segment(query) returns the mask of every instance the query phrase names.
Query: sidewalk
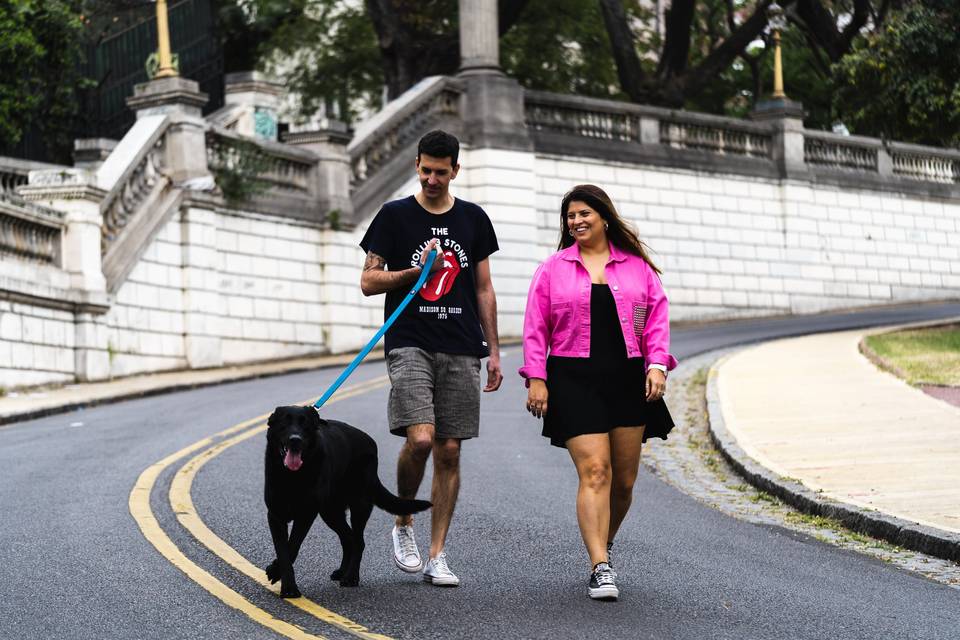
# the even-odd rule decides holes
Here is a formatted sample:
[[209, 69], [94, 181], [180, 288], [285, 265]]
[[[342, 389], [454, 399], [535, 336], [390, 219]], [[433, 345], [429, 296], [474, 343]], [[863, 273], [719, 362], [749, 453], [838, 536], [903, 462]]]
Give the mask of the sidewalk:
[[[15, 393], [0, 398], [0, 425], [110, 402], [211, 385], [334, 366], [344, 366], [352, 361], [356, 352], [333, 356], [327, 355], [230, 367], [146, 374], [100, 382], [73, 384], [47, 390]], [[371, 361], [383, 356], [381, 348], [371, 352], [364, 361]], [[318, 397], [324, 389], [318, 389]]]
[[869, 331], [859, 330], [772, 341], [737, 352], [714, 366], [708, 389], [711, 429], [719, 448], [749, 481], [808, 512], [839, 518], [852, 528], [941, 557], [960, 561], [960, 408], [931, 397], [873, 366], [858, 350], [859, 340]]

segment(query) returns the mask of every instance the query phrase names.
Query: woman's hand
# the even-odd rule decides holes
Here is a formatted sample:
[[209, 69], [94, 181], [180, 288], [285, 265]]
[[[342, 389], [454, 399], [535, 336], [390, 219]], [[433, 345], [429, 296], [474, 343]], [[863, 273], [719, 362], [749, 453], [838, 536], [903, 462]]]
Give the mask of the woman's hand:
[[651, 402], [659, 400], [663, 397], [666, 385], [666, 377], [664, 373], [658, 369], [652, 368], [648, 370], [646, 380], [646, 401]]
[[537, 418], [541, 418], [547, 411], [548, 391], [546, 385], [545, 380], [537, 378], [529, 378], [528, 398], [526, 404], [526, 408], [531, 414]]

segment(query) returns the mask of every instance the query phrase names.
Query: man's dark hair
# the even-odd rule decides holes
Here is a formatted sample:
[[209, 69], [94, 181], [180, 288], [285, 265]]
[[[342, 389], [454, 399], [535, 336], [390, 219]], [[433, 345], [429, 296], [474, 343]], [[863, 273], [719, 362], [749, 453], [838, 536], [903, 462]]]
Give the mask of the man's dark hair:
[[459, 142], [456, 137], [440, 129], [431, 131], [423, 136], [418, 143], [417, 156], [418, 162], [422, 153], [437, 158], [443, 158], [447, 157], [451, 158], [451, 166], [455, 167], [458, 161], [459, 147]]

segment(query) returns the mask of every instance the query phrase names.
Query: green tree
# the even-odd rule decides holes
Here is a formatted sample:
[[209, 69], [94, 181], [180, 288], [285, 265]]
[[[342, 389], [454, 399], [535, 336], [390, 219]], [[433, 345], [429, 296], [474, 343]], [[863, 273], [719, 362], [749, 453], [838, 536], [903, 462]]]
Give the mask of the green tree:
[[960, 5], [954, 0], [925, 0], [911, 3], [889, 17], [884, 27], [857, 41], [851, 53], [838, 62], [834, 68], [837, 86], [834, 103], [837, 113], [852, 131], [868, 135], [882, 135], [889, 139], [936, 145], [960, 146]]
[[0, 0], [0, 148], [8, 151], [16, 146], [30, 128], [37, 131], [55, 159], [69, 161], [72, 151], [72, 130], [79, 112], [78, 91], [86, 85], [78, 69], [82, 53], [81, 40], [83, 26], [77, 4], [58, 0]]

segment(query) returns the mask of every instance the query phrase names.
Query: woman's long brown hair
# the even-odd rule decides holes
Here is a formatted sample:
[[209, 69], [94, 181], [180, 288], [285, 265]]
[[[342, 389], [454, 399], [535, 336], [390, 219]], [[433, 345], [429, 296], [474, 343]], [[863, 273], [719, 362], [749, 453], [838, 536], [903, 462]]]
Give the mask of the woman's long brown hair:
[[600, 188], [594, 185], [585, 184], [573, 187], [563, 198], [560, 210], [560, 240], [558, 249], [564, 249], [574, 244], [575, 240], [569, 233], [567, 225], [567, 213], [570, 203], [574, 201], [584, 202], [598, 213], [608, 225], [606, 232], [608, 241], [612, 243], [620, 249], [641, 258], [658, 274], [662, 273], [649, 256], [649, 249], [645, 243], [641, 241], [635, 229], [621, 218], [609, 196]]

